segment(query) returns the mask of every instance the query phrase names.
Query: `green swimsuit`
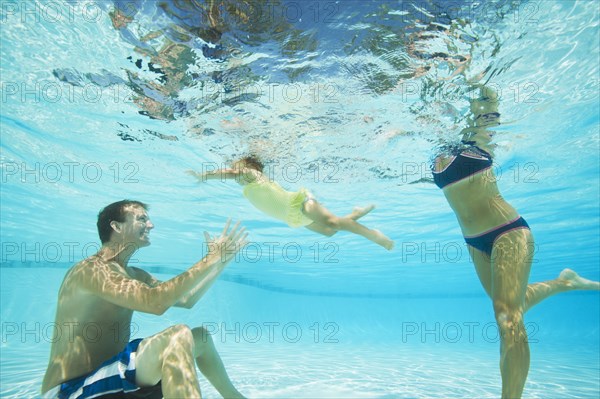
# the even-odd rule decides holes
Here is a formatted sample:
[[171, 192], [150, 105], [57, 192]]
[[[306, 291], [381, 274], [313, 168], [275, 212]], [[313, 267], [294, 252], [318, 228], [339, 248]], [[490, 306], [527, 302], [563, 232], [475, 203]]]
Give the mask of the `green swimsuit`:
[[243, 194], [255, 207], [268, 215], [285, 222], [291, 227], [304, 227], [314, 222], [302, 212], [303, 205], [307, 200], [312, 198], [311, 194], [307, 189], [302, 189], [297, 192], [290, 192], [285, 190], [277, 183], [265, 179], [261, 179], [244, 185]]

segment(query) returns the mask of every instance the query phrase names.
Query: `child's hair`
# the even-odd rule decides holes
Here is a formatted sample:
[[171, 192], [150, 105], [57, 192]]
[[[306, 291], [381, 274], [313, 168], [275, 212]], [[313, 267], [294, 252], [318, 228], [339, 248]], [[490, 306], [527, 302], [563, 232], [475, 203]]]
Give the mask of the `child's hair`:
[[249, 166], [250, 167], [257, 170], [261, 172], [263, 172], [264, 166], [263, 162], [256, 156], [254, 155], [249, 155], [244, 157], [240, 158], [238, 162], [242, 162]]

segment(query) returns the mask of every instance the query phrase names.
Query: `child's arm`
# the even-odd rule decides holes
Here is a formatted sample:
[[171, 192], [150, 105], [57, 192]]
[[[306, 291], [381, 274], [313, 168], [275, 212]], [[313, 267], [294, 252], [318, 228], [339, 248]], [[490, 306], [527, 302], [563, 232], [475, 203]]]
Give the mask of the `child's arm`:
[[199, 182], [205, 182], [208, 180], [220, 179], [223, 180], [229, 179], [234, 180], [232, 179], [238, 180], [243, 173], [242, 171], [234, 169], [218, 169], [220, 170], [208, 171], [203, 173], [199, 173], [195, 171], [191, 170], [186, 171], [186, 173], [197, 178]]
[[197, 178], [199, 182], [205, 182], [210, 179], [220, 179], [223, 181], [228, 179], [231, 180], [235, 180], [239, 184], [244, 185], [259, 180], [262, 176], [261, 172], [248, 168], [236, 169], [222, 169], [200, 173], [190, 170], [187, 171], [187, 173]]

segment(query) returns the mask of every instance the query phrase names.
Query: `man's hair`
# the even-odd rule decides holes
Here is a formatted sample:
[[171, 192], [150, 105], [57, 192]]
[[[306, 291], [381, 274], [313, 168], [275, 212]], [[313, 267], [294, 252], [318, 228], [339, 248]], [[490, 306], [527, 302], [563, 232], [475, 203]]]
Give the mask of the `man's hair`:
[[148, 211], [148, 205], [145, 204], [139, 201], [131, 200], [120, 200], [122, 201], [115, 202], [107, 206], [100, 211], [98, 215], [97, 226], [100, 239], [102, 244], [104, 244], [110, 241], [111, 234], [113, 230], [110, 224], [112, 221], [125, 222], [126, 214], [125, 208], [129, 206], [139, 206]]
[[240, 161], [241, 161], [253, 168], [261, 172], [263, 172], [264, 166], [264, 164], [257, 156], [253, 155], [249, 155], [241, 158]]

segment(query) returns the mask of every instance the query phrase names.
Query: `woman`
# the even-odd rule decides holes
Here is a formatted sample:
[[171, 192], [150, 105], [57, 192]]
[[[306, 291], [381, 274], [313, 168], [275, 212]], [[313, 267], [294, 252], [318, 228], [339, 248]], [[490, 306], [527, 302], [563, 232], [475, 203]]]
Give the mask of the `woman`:
[[528, 224], [509, 203], [504, 200], [498, 189], [492, 167], [494, 146], [491, 142], [494, 134], [489, 128], [500, 124], [499, 119], [497, 94], [488, 87], [480, 87], [480, 98], [471, 101], [471, 117], [468, 127], [461, 132], [463, 136], [460, 145], [449, 148], [435, 159], [432, 169], [435, 183], [440, 187], [457, 218], [481, 283], [492, 301], [501, 339], [501, 354], [500, 365], [502, 380], [502, 398], [520, 398], [529, 369], [530, 356], [523, 316], [531, 307], [548, 297], [557, 293], [572, 290], [600, 290], [600, 283], [583, 279], [570, 269], [563, 270], [555, 280], [538, 283], [527, 284], [533, 256], [534, 240]]

